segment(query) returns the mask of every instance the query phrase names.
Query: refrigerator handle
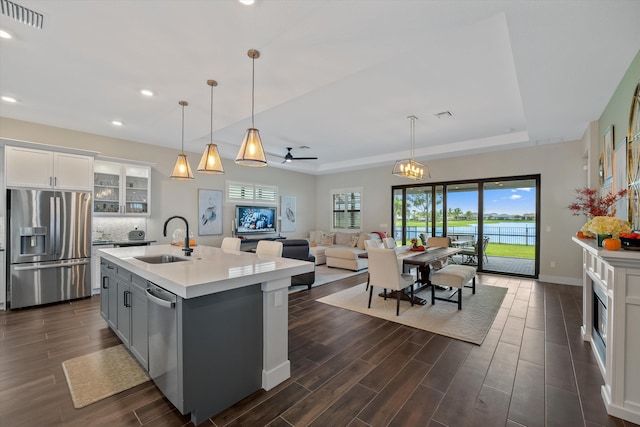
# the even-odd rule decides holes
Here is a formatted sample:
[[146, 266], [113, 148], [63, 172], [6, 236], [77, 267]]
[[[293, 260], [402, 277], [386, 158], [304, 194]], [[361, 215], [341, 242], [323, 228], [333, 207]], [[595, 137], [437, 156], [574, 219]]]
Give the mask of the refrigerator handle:
[[49, 254], [55, 256], [57, 251], [57, 245], [58, 233], [56, 227], [57, 223], [56, 212], [56, 197], [51, 195], [49, 202], [50, 214], [49, 216], [50, 220], [48, 236], [49, 240], [47, 243], [48, 248], [47, 251]]
[[55, 240], [56, 244], [55, 251], [56, 256], [60, 256], [61, 252], [61, 228], [60, 224], [61, 220], [61, 211], [60, 213], [61, 205], [61, 199], [58, 195], [55, 198], [55, 221], [56, 226], [55, 233], [56, 237]]

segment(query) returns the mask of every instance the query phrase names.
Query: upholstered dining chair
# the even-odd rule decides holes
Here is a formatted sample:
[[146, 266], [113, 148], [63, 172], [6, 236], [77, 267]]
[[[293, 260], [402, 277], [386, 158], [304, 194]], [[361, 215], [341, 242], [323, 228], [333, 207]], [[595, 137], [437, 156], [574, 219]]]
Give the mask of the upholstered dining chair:
[[447, 247], [451, 246], [451, 239], [448, 237], [429, 237], [426, 242], [425, 246], [428, 247]]
[[397, 247], [397, 245], [395, 239], [392, 237], [387, 237], [382, 239], [382, 242], [385, 248], [390, 249]]
[[[448, 264], [449, 258], [443, 258], [430, 264], [430, 268], [420, 267], [419, 272], [419, 281], [424, 284], [428, 282], [428, 276], [431, 270], [438, 270], [442, 268]], [[450, 237], [429, 237], [426, 242], [426, 248], [441, 247], [447, 247], [451, 246], [451, 241]]]
[[397, 258], [396, 251], [392, 249], [380, 248], [368, 248], [368, 263], [370, 291], [368, 308], [371, 308], [371, 304], [373, 292], [373, 288], [377, 286], [383, 288], [385, 299], [387, 288], [396, 291], [396, 297], [397, 301], [396, 314], [398, 317], [399, 313], [400, 295], [406, 288], [410, 288], [411, 298], [411, 304], [413, 307], [413, 289], [414, 277], [409, 274], [404, 274], [400, 272]]
[[383, 243], [379, 240], [369, 239], [371, 240], [365, 240], [364, 243], [365, 250], [367, 250], [372, 247], [375, 248], [382, 248], [384, 247]]
[[241, 239], [232, 237], [224, 237], [221, 245], [221, 249], [227, 250], [240, 251], [241, 243]]
[[282, 255], [283, 246], [282, 242], [265, 240], [261, 240], [257, 243], [256, 252], [257, 255], [261, 255], [275, 257], [281, 257]]

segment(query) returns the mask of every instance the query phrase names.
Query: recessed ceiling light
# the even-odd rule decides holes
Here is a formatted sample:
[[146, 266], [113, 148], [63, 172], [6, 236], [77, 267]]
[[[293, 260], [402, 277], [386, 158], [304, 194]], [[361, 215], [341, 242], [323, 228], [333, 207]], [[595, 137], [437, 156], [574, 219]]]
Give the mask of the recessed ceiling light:
[[17, 101], [16, 99], [8, 96], [2, 96], [1, 99], [6, 102], [12, 103], [16, 103]]
[[141, 89], [140, 92], [142, 95], [150, 97], [154, 95], [153, 91], [146, 89]]
[[12, 37], [12, 35], [8, 32], [4, 30], [0, 29], [0, 38], [9, 39], [13, 38]]
[[240, 3], [244, 5], [248, 5], [246, 6], [252, 5], [254, 4], [254, 0], [239, 0]]
[[114, 120], [110, 123], [112, 123], [112, 125], [117, 126], [121, 126], [124, 124], [120, 121]]

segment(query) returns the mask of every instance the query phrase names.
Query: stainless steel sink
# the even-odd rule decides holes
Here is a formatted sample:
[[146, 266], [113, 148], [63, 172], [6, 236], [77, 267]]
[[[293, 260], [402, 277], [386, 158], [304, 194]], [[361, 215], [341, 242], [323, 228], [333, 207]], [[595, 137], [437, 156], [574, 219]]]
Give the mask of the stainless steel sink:
[[165, 254], [166, 255], [143, 256], [138, 257], [134, 257], [134, 258], [147, 263], [155, 264], [172, 263], [176, 262], [187, 261], [188, 259], [177, 257], [173, 255], [169, 255]]

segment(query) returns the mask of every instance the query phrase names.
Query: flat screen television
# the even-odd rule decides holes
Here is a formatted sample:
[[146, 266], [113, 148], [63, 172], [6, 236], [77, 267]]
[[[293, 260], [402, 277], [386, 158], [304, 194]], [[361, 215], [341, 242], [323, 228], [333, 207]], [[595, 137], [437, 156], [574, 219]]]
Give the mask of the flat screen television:
[[277, 211], [276, 207], [250, 206], [236, 206], [237, 234], [274, 233], [276, 232], [277, 215]]

